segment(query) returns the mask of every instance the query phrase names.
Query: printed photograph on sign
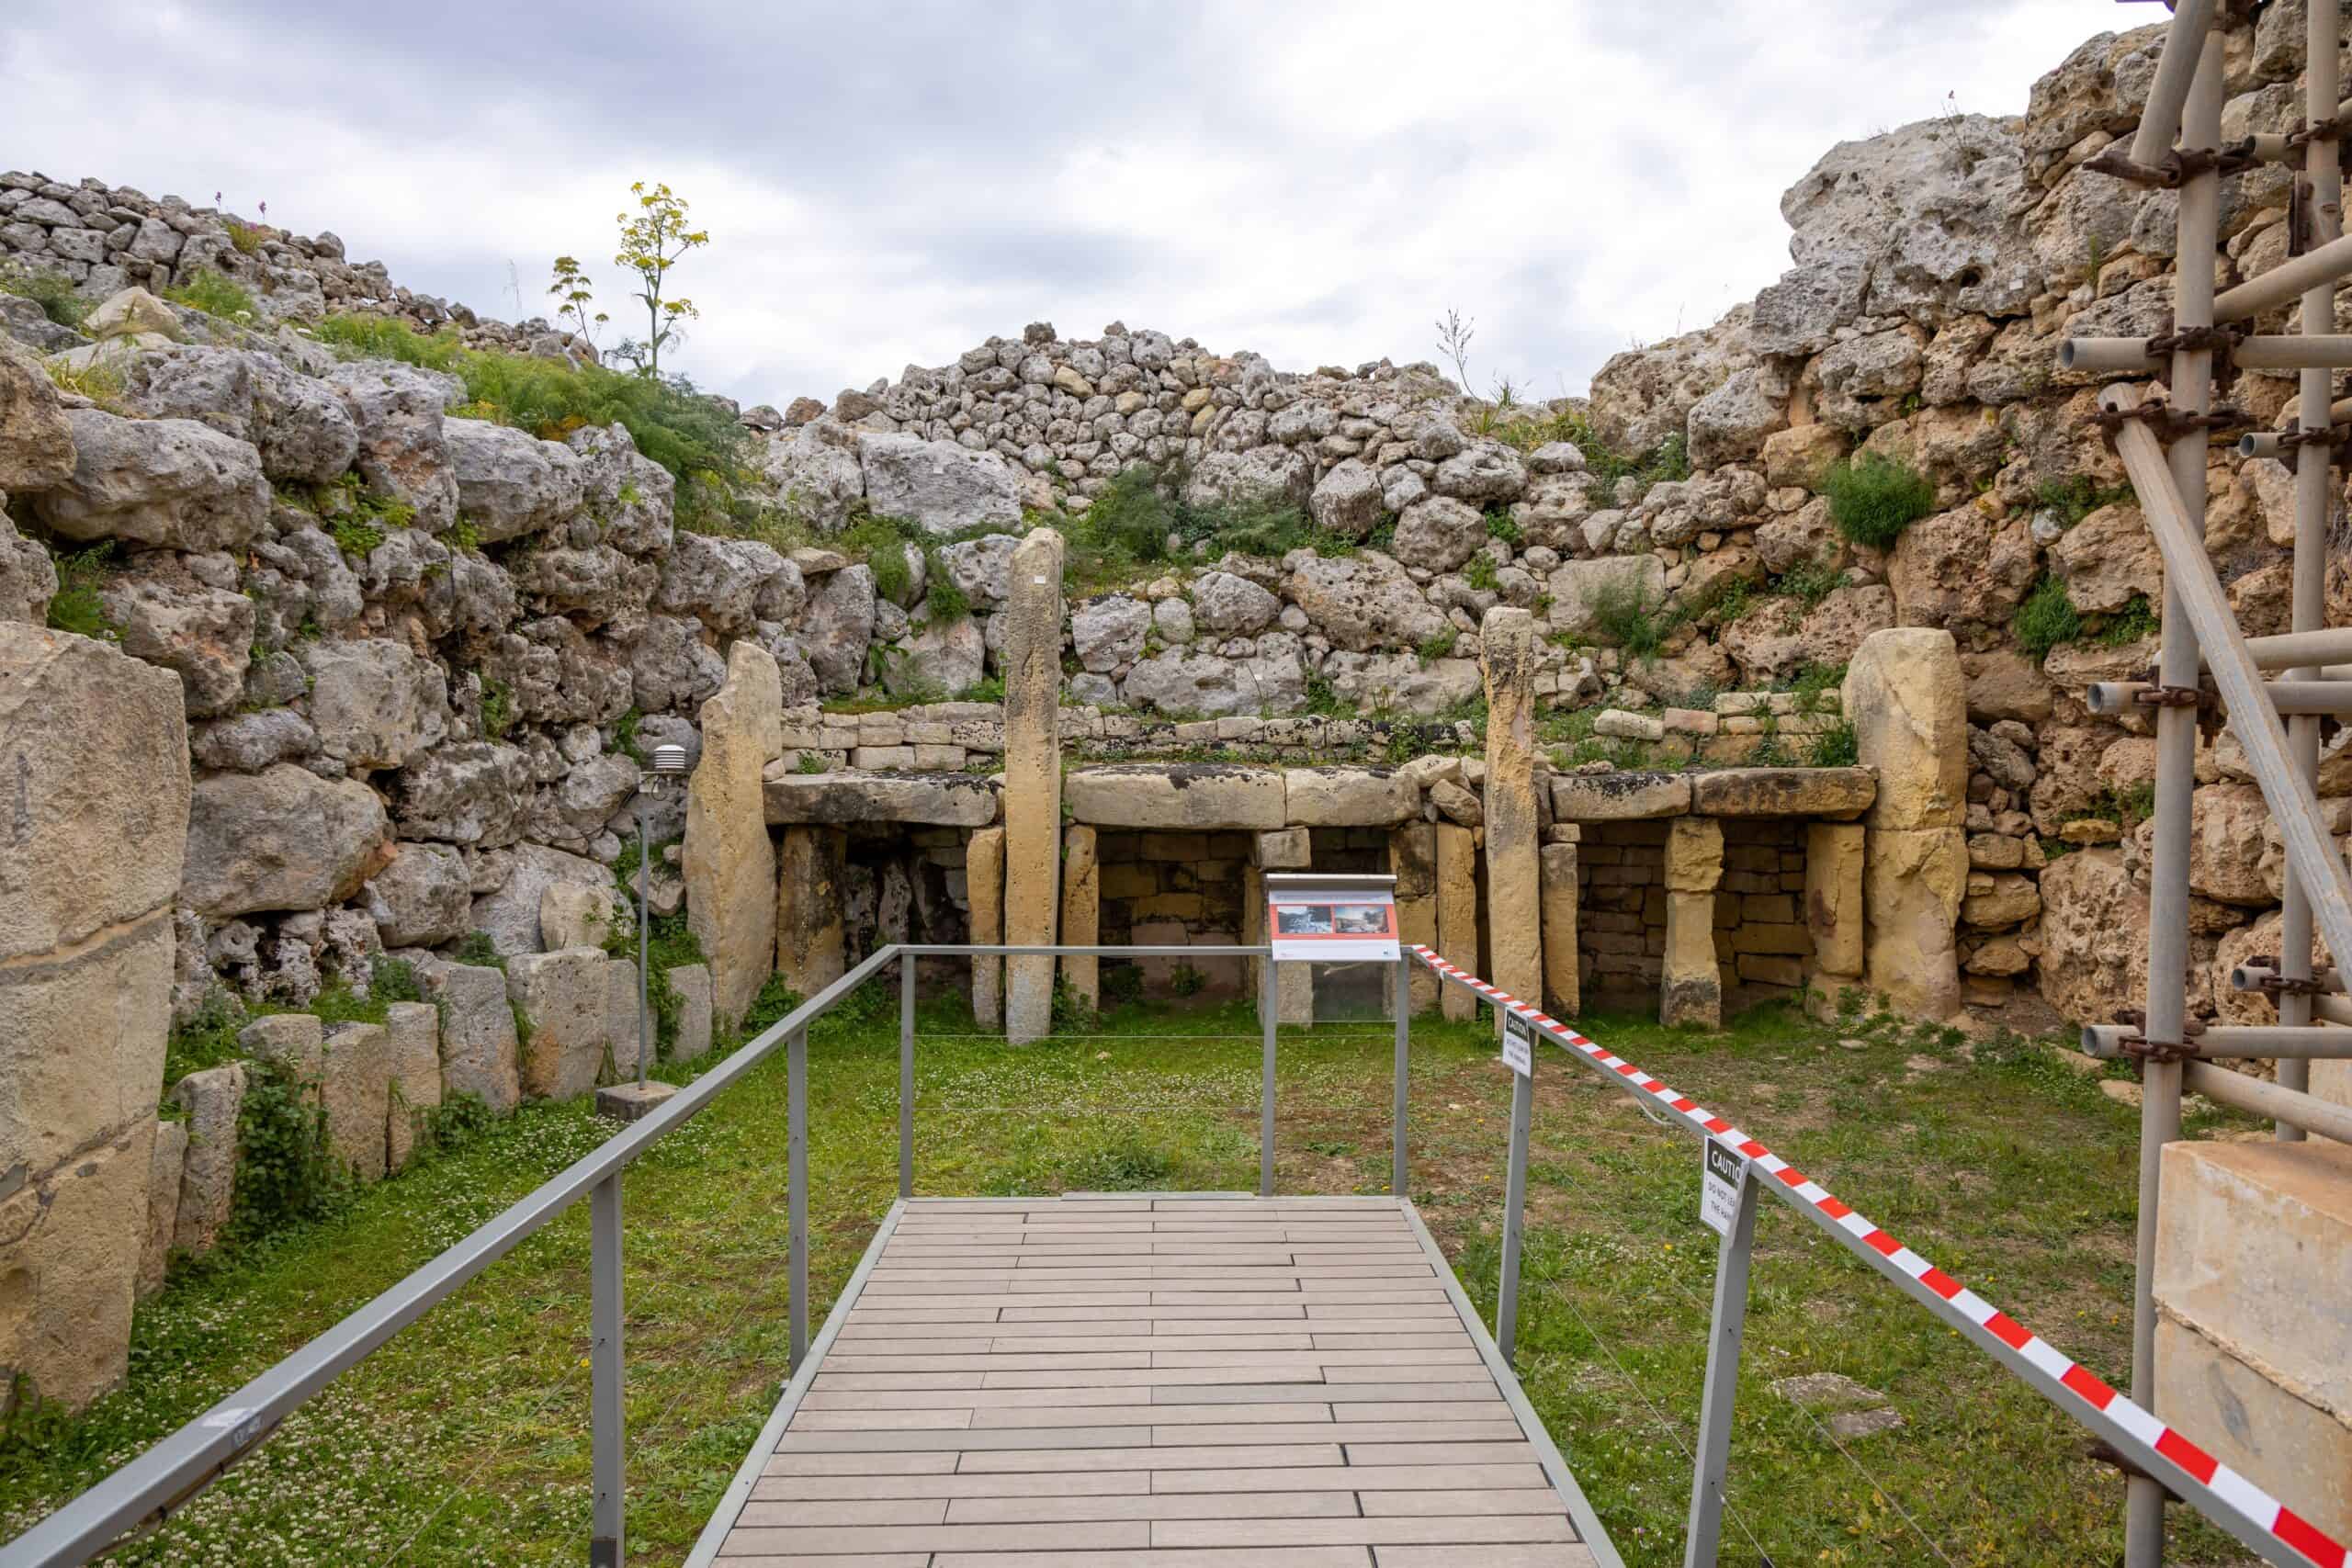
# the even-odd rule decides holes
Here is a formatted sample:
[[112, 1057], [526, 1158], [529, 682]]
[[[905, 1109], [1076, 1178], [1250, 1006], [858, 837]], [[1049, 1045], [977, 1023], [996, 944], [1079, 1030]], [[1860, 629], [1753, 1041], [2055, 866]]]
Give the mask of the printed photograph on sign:
[[1273, 873], [1266, 875], [1266, 931], [1275, 961], [1325, 964], [1397, 961], [1400, 951], [1392, 879], [1386, 876]]
[[1287, 936], [1333, 934], [1333, 908], [1329, 906], [1277, 906], [1276, 910], [1276, 930], [1280, 934]]
[[1334, 908], [1332, 929], [1339, 933], [1377, 935], [1389, 931], [1394, 905], [1340, 905]]

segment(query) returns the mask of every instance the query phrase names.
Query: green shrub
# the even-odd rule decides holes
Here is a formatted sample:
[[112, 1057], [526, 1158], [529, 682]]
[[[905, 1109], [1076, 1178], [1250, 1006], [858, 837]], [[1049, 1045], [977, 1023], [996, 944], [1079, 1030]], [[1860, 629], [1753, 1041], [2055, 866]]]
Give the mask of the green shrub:
[[251, 293], [224, 273], [210, 269], [199, 270], [187, 285], [166, 289], [164, 297], [173, 302], [197, 310], [218, 318], [232, 320], [240, 317], [257, 318], [257, 306]]
[[234, 1184], [234, 1228], [241, 1239], [254, 1239], [287, 1225], [326, 1217], [346, 1201], [354, 1187], [352, 1174], [336, 1160], [329, 1145], [325, 1116], [313, 1085], [300, 1080], [285, 1064], [273, 1060], [251, 1060], [238, 1125], [239, 1149]]
[[1498, 506], [1487, 510], [1485, 515], [1488, 536], [1517, 546], [1521, 537], [1521, 529], [1507, 508]]
[[1811, 738], [1805, 759], [1808, 765], [1815, 767], [1843, 767], [1855, 765], [1859, 760], [1858, 737], [1855, 728], [1850, 721], [1841, 721], [1838, 727]]
[[1600, 578], [1586, 593], [1589, 616], [1603, 638], [1633, 657], [1654, 659], [1679, 623], [1679, 615], [1665, 608], [1640, 577], [1631, 572]]
[[354, 516], [336, 520], [331, 524], [328, 530], [342, 554], [362, 562], [386, 540], [384, 530], [364, 517]]
[[2032, 659], [2041, 660], [2055, 647], [2076, 640], [2083, 631], [2080, 616], [2069, 599], [2064, 581], [2045, 573], [2023, 601], [2013, 617], [2012, 631], [2022, 649]]
[[1846, 538], [1881, 549], [1891, 546], [1907, 525], [1935, 509], [1935, 487], [1909, 465], [1867, 452], [1829, 470], [1824, 484], [1833, 521]]
[[1803, 608], [1810, 610], [1845, 584], [1843, 570], [1816, 560], [1807, 560], [1799, 563], [1772, 581], [1775, 592], [1796, 600]]
[[2052, 512], [2063, 527], [2072, 528], [2090, 513], [2110, 504], [2133, 501], [2136, 495], [2129, 484], [2101, 489], [2088, 475], [2077, 474], [2065, 478], [2044, 480], [2036, 491], [2036, 508]]
[[930, 562], [925, 596], [926, 622], [931, 625], [950, 626], [968, 618], [972, 612], [968, 597], [956, 582], [945, 572], [934, 556]]
[[1066, 1190], [1091, 1191], [1146, 1190], [1165, 1186], [1174, 1163], [1165, 1155], [1130, 1136], [1111, 1145], [1072, 1157], [1064, 1168], [1061, 1178]]
[[94, 307], [93, 302], [80, 292], [74, 281], [61, 272], [0, 265], [0, 292], [28, 299], [40, 305], [45, 317], [54, 325], [78, 331]]
[[265, 240], [270, 236], [270, 231], [255, 225], [247, 224], [234, 218], [226, 220], [227, 230], [233, 248], [243, 254], [253, 255], [259, 254]]
[[481, 710], [481, 728], [486, 736], [492, 740], [503, 739], [515, 722], [511, 690], [506, 683], [493, 677], [485, 677], [482, 682]]
[[476, 930], [469, 932], [457, 943], [452, 951], [453, 962], [466, 966], [504, 968], [505, 961], [486, 931]]
[[60, 584], [48, 607], [47, 625], [54, 629], [105, 641], [118, 640], [120, 632], [106, 613], [99, 591], [112, 574], [114, 542], [108, 541], [57, 558], [54, 564]]
[[[803, 998], [791, 987], [782, 974], [769, 976], [745, 1013], [741, 1028], [744, 1040], [754, 1038], [784, 1019], [801, 1005]], [[879, 995], [879, 988], [868, 986], [861, 990], [860, 995]]]
[[1444, 629], [1423, 639], [1418, 644], [1416, 651], [1422, 661], [1426, 662], [1447, 658], [1453, 654], [1459, 639], [1459, 631], [1449, 625]]
[[1160, 493], [1159, 470], [1147, 466], [1135, 466], [1116, 474], [1072, 526], [1073, 545], [1128, 558], [1137, 562], [1154, 562], [1165, 558], [1168, 536], [1178, 529], [1172, 504]]
[[423, 987], [411, 962], [400, 959], [381, 957], [373, 960], [371, 965], [370, 995], [379, 1004], [398, 1002], [419, 1002], [426, 1000]]
[[1493, 557], [1483, 551], [1473, 555], [1463, 570], [1463, 577], [1472, 589], [1483, 592], [1493, 592], [1498, 586], [1498, 568]]
[[2102, 647], [2117, 647], [2128, 645], [2157, 633], [2160, 628], [2158, 616], [2145, 594], [2133, 596], [2120, 611], [2115, 612], [2099, 630], [2096, 640]]

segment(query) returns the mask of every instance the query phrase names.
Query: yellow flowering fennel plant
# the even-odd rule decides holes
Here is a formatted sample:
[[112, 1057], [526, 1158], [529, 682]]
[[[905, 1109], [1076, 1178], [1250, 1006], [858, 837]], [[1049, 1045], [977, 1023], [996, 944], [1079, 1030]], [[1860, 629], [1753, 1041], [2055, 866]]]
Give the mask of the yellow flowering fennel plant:
[[640, 180], [630, 186], [639, 209], [633, 216], [628, 209], [616, 215], [621, 238], [615, 263], [637, 274], [643, 286], [636, 297], [648, 308], [649, 333], [642, 343], [624, 342], [616, 351], [635, 361], [646, 375], [658, 375], [661, 350], [676, 337], [682, 321], [699, 315], [690, 299], [663, 298], [667, 273], [690, 250], [708, 245], [709, 232], [688, 228], [688, 204], [663, 182], [650, 186]]

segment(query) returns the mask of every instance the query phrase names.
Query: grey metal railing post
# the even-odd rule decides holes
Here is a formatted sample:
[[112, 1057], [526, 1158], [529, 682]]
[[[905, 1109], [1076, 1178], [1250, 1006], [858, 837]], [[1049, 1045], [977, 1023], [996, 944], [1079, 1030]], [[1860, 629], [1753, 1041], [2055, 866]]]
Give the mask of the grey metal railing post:
[[788, 1105], [788, 1190], [789, 1347], [790, 1365], [797, 1370], [807, 1350], [808, 1327], [807, 1052], [807, 1033], [804, 1026], [790, 1032], [787, 1043]]
[[1260, 1196], [1273, 1196], [1275, 1186], [1276, 1043], [1279, 1000], [1275, 959], [1270, 954], [1261, 965], [1261, 1006], [1262, 1043], [1260, 1180]]
[[1717, 1561], [1730, 1441], [1748, 1292], [1748, 1279], [1761, 1186], [1751, 1167], [1743, 1176], [1734, 1223], [1720, 1243], [1709, 1348], [1684, 1559], [1685, 1568], [1714, 1568]]
[[1395, 1031], [1392, 1149], [1392, 1193], [1401, 1198], [1408, 1195], [1408, 1073], [1411, 957], [1400, 956], [1396, 969], [1394, 991]]
[[1529, 1074], [1514, 1073], [1502, 1253], [1497, 1310], [1496, 1343], [1506, 1363], [1515, 1366], [1515, 1340], [1525, 1192], [1532, 1117], [1532, 1063]]
[[903, 1199], [913, 1196], [914, 1026], [915, 980], [915, 956], [902, 952], [899, 960], [899, 1195]]
[[593, 1509], [589, 1568], [621, 1568], [623, 1560], [625, 1417], [622, 1331], [623, 1306], [621, 1171], [616, 1168], [595, 1185], [591, 1193], [592, 1281], [592, 1461]]

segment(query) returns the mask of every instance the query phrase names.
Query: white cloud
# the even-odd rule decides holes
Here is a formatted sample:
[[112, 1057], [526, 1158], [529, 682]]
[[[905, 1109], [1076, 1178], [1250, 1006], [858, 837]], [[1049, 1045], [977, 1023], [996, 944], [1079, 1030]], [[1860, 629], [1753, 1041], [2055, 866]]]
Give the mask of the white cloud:
[[609, 262], [612, 220], [632, 178], [668, 179], [716, 237], [676, 275], [704, 312], [680, 361], [705, 384], [758, 401], [864, 384], [1045, 318], [1080, 336], [1116, 317], [1296, 366], [1435, 356], [1431, 319], [1451, 305], [1478, 318], [1473, 370], [1574, 391], [1613, 350], [1705, 324], [1786, 266], [1779, 194], [1834, 143], [1945, 110], [2021, 113], [2030, 82], [2114, 15], [2107, 4], [1990, 0], [1889, 8], [1879, 0], [1683, 0], [1638, 6], [1366, 1], [1343, 8], [1206, 0], [1191, 6], [910, 4], [820, 14], [710, 3], [676, 8], [650, 37], [639, 12], [583, 0], [560, 29], [461, 0], [419, 0], [395, 29], [356, 0], [32, 0], [0, 45], [0, 143], [17, 165], [228, 202], [308, 232], [331, 228], [407, 286], [512, 316], [511, 261], [525, 312], [541, 311], [548, 258], [566, 251], [588, 262], [618, 328], [633, 310]]

